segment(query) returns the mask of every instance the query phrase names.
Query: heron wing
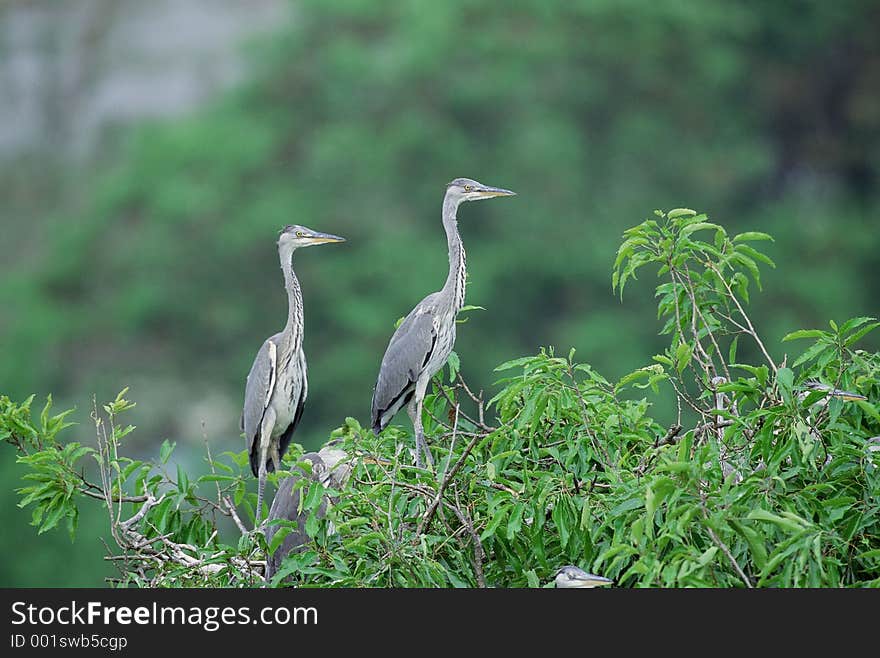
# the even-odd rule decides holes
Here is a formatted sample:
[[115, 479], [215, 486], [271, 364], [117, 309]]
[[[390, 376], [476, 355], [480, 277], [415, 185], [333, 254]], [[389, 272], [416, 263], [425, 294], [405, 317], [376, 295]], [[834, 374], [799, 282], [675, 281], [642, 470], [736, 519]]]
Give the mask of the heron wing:
[[[258, 352], [247, 378], [244, 403], [241, 419], [241, 426], [245, 436], [248, 454], [253, 454], [255, 443], [258, 436], [265, 412], [269, 405], [276, 381], [277, 352], [277, 346], [272, 337], [265, 341]], [[251, 465], [256, 477], [258, 473], [254, 466], [255, 460], [251, 458]]]
[[[300, 349], [298, 357], [299, 361], [299, 367], [302, 374], [302, 383], [300, 389], [300, 394], [297, 401], [293, 421], [280, 437], [279, 454], [282, 458], [286, 452], [292, 439], [293, 434], [297, 427], [301, 419], [308, 390], [306, 371], [306, 364], [304, 352]], [[270, 462], [266, 467], [270, 472], [274, 470], [274, 464]]]
[[408, 402], [420, 372], [429, 360], [435, 346], [437, 336], [434, 325], [434, 308], [419, 304], [405, 319], [394, 333], [383, 357], [372, 401], [372, 425], [375, 432], [380, 432], [401, 407]]

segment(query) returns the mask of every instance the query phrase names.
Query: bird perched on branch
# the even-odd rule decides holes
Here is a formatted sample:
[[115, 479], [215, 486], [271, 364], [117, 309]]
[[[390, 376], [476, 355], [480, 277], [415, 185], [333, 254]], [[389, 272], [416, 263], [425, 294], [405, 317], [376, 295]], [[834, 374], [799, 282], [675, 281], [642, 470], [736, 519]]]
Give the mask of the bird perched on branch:
[[247, 378], [241, 424], [250, 458], [251, 471], [259, 480], [255, 524], [258, 528], [261, 516], [266, 474], [279, 468], [282, 457], [300, 420], [307, 395], [307, 365], [302, 347], [303, 333], [303, 303], [300, 285], [293, 270], [292, 259], [295, 249], [329, 243], [343, 242], [344, 238], [331, 234], [318, 232], [300, 225], [288, 225], [280, 233], [278, 247], [288, 300], [288, 319], [283, 330], [267, 339], [259, 349]]
[[[319, 452], [304, 453], [302, 461], [308, 461], [312, 463], [311, 474], [306, 474], [304, 469], [297, 467], [294, 472], [280, 483], [267, 518], [268, 526], [265, 534], [267, 543], [271, 544], [275, 535], [282, 526], [270, 522], [276, 519], [285, 519], [296, 523], [296, 528], [289, 531], [275, 551], [267, 556], [265, 578], [270, 581], [278, 570], [286, 556], [293, 552], [301, 551], [309, 539], [305, 529], [305, 523], [310, 510], [300, 509], [300, 499], [301, 487], [293, 488], [301, 478], [308, 477], [328, 488], [339, 489], [344, 487], [351, 472], [351, 467], [347, 460], [346, 452], [336, 447], [334, 442], [321, 448]], [[321, 501], [320, 506], [316, 513], [322, 518], [326, 512], [327, 502], [326, 495]]]
[[460, 203], [516, 194], [510, 190], [488, 186], [468, 178], [457, 178], [448, 184], [442, 207], [442, 222], [446, 233], [449, 253], [449, 273], [442, 289], [427, 296], [413, 308], [393, 334], [383, 357], [372, 400], [371, 424], [374, 432], [378, 435], [402, 407], [406, 406], [414, 427], [416, 446], [416, 465], [420, 467], [423, 454], [430, 466], [433, 461], [425, 440], [422, 424], [422, 404], [429, 383], [434, 374], [443, 367], [453, 347], [456, 335], [456, 314], [464, 306], [466, 278], [466, 259], [463, 244], [458, 230], [457, 213]]
[[554, 578], [556, 588], [591, 588], [613, 584], [613, 580], [600, 576], [588, 573], [576, 566], [572, 565], [568, 565], [560, 568], [556, 573]]

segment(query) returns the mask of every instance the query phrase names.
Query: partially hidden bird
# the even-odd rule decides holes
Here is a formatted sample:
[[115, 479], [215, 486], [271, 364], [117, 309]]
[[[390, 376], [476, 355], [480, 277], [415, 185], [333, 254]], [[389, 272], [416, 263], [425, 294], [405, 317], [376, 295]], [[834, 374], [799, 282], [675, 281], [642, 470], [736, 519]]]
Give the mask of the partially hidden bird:
[[468, 178], [456, 178], [447, 185], [442, 207], [442, 221], [448, 244], [449, 272], [443, 288], [425, 297], [410, 312], [394, 332], [383, 356], [372, 399], [371, 422], [373, 431], [377, 435], [386, 427], [401, 408], [405, 406], [415, 429], [415, 463], [420, 467], [423, 454], [430, 466], [434, 463], [425, 440], [422, 421], [422, 405], [430, 381], [434, 374], [442, 368], [453, 348], [456, 336], [456, 316], [464, 305], [466, 280], [466, 255], [458, 227], [457, 216], [458, 208], [464, 202], [516, 195], [511, 190], [488, 186]]
[[291, 261], [296, 249], [321, 244], [344, 242], [343, 237], [316, 231], [300, 225], [288, 225], [281, 231], [278, 241], [278, 249], [288, 300], [288, 313], [287, 322], [283, 330], [265, 340], [257, 353], [247, 378], [240, 424], [244, 435], [252, 472], [258, 479], [258, 496], [254, 527], [259, 527], [267, 472], [278, 469], [302, 415], [308, 391], [306, 361], [302, 346], [304, 325], [302, 292]]
[[[301, 461], [311, 463], [310, 474], [298, 466], [293, 469], [293, 473], [280, 483], [270, 508], [265, 535], [267, 544], [271, 545], [275, 535], [282, 526], [271, 522], [277, 519], [291, 521], [295, 527], [291, 527], [277, 548], [266, 556], [265, 581], [270, 582], [278, 571], [287, 555], [302, 551], [310, 540], [305, 530], [305, 525], [310, 511], [300, 505], [300, 498], [303, 488], [295, 486], [304, 476], [331, 489], [343, 489], [351, 473], [351, 465], [347, 460], [348, 454], [332, 441], [317, 451], [304, 454]], [[322, 518], [326, 512], [329, 497], [325, 495], [321, 500], [316, 511], [318, 518]]]
[[805, 399], [812, 392], [822, 392], [826, 394], [825, 398], [820, 398], [815, 404], [820, 406], [824, 406], [828, 403], [828, 398], [837, 398], [846, 401], [864, 401], [868, 398], [861, 394], [846, 390], [838, 389], [834, 387], [817, 380], [808, 380], [803, 383], [803, 391], [798, 395], [799, 399]]
[[613, 584], [613, 580], [600, 576], [588, 573], [577, 566], [571, 565], [567, 565], [560, 568], [554, 576], [554, 580], [556, 588], [591, 588]]

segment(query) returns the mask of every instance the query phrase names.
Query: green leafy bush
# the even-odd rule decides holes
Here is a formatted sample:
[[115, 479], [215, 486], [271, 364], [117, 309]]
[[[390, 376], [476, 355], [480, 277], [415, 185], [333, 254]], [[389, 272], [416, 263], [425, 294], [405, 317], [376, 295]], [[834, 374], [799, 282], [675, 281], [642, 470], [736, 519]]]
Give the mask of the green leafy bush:
[[[572, 563], [614, 579], [619, 586], [824, 587], [880, 585], [880, 504], [877, 497], [880, 415], [872, 402], [880, 392], [880, 355], [857, 350], [857, 342], [880, 324], [866, 316], [789, 334], [785, 341], [812, 340], [801, 354], [775, 359], [746, 311], [751, 294], [761, 286], [761, 268], [774, 263], [753, 245], [771, 236], [753, 232], [730, 236], [723, 227], [688, 209], [675, 209], [627, 230], [614, 265], [613, 286], [620, 292], [647, 267], [657, 270], [658, 319], [670, 345], [649, 364], [612, 383], [588, 365], [549, 349], [498, 366], [498, 391], [489, 400], [467, 388], [454, 357], [426, 400], [425, 428], [435, 454], [436, 473], [412, 467], [412, 436], [396, 425], [377, 437], [351, 417], [330, 436], [348, 453], [352, 474], [345, 489], [335, 491], [305, 477], [298, 481], [309, 544], [286, 558], [271, 585], [386, 587], [547, 587], [557, 567]], [[0, 400], [0, 436], [19, 447], [28, 485], [19, 490], [41, 533], [66, 518], [73, 532], [78, 506], [86, 496], [99, 499], [107, 506], [121, 584], [146, 586], [259, 585], [264, 551], [274, 549], [293, 525], [285, 523], [268, 548], [259, 533], [249, 533], [239, 514], [252, 520], [255, 495], [248, 492], [247, 454], [208, 455], [211, 473], [196, 479], [166, 470], [174, 446], [165, 442], [155, 462], [120, 457], [119, 448], [130, 428], [117, 423], [130, 405], [122, 395], [94, 415], [98, 448], [56, 441], [67, 415], [51, 416], [48, 403], [36, 426], [29, 405]], [[652, 419], [648, 391], [655, 397], [671, 396], [678, 412], [671, 427]], [[91, 454], [99, 468], [100, 482], [89, 482], [77, 463]], [[752, 343], [762, 361], [748, 364], [737, 357], [742, 343]], [[285, 460], [293, 468], [310, 468], [296, 444]], [[234, 529], [221, 528], [220, 517], [230, 517]], [[329, 497], [326, 515], [317, 512]]]

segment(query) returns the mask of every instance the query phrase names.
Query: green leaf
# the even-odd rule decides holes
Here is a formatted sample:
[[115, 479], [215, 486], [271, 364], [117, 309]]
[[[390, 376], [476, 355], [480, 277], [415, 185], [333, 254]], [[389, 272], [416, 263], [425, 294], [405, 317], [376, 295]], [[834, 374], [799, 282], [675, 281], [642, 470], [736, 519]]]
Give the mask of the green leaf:
[[697, 562], [699, 566], [704, 567], [711, 562], [714, 558], [718, 551], [718, 547], [712, 546], [705, 551], [698, 559]]
[[568, 544], [570, 537], [570, 530], [567, 515], [561, 500], [557, 500], [551, 513], [551, 517], [553, 520], [559, 533], [560, 544], [564, 550]]
[[681, 237], [689, 236], [693, 233], [700, 230], [720, 230], [723, 228], [716, 224], [708, 222], [699, 222], [685, 226], [680, 232]]
[[530, 357], [523, 357], [507, 361], [494, 368], [495, 372], [502, 371], [520, 367], [534, 360], [535, 357], [528, 356]]
[[534, 569], [530, 569], [525, 572], [527, 583], [530, 588], [541, 588], [540, 582]]
[[843, 344], [848, 347], [856, 342], [875, 329], [880, 326], [880, 322], [876, 322], [868, 325], [846, 337]]
[[485, 464], [486, 471], [486, 475], [489, 481], [495, 481], [496, 477], [496, 468], [494, 462], [490, 461]]
[[653, 518], [656, 508], [656, 496], [653, 488], [649, 485], [646, 490], [645, 497], [645, 509], [649, 524], [653, 525]]
[[859, 327], [869, 322], [877, 320], [877, 318], [868, 316], [862, 316], [849, 319], [840, 327], [840, 334], [846, 334]]
[[692, 356], [692, 349], [689, 343], [681, 342], [676, 349], [676, 369], [680, 374], [686, 366], [690, 363]]
[[182, 465], [178, 463], [177, 466], [177, 480], [178, 490], [182, 493], [187, 493], [189, 486], [189, 481], [188, 476], [184, 470], [183, 471]]
[[791, 369], [787, 368], [779, 368], [777, 372], [777, 383], [784, 400], [790, 403], [793, 387], [793, 373]]
[[513, 508], [508, 518], [507, 529], [507, 536], [508, 540], [514, 539], [519, 532], [522, 526], [522, 518], [524, 507], [523, 503], [517, 503]]
[[495, 514], [480, 536], [481, 541], [486, 541], [494, 535], [502, 521], [503, 521], [509, 508], [507, 505], [496, 510]]
[[827, 332], [813, 329], [814, 330], [798, 330], [787, 334], [782, 338], [782, 342], [787, 342], [793, 340], [805, 338], [820, 338], [828, 335]]
[[767, 552], [764, 539], [756, 530], [733, 518], [727, 519], [731, 527], [745, 539], [749, 546], [752, 558], [755, 564], [759, 569], [763, 570], [767, 561]]
[[649, 378], [655, 373], [649, 368], [641, 368], [626, 375], [620, 379], [615, 388], [622, 389], [625, 385], [645, 379]]
[[874, 420], [874, 422], [880, 424], [880, 413], [873, 404], [868, 401], [863, 400], [859, 400], [855, 402], [858, 406]]
[[160, 462], [164, 464], [167, 462], [174, 449], [176, 445], [176, 442], [171, 442], [167, 439], [165, 439], [162, 444], [160, 448]]
[[319, 527], [319, 521], [317, 513], [313, 511], [308, 516], [305, 523], [304, 528], [307, 535], [311, 538], [313, 538], [317, 535]]
[[757, 265], [753, 259], [741, 253], [733, 253], [731, 256], [731, 260], [738, 262], [748, 270], [752, 278], [758, 286], [761, 290], [760, 271]]
[[238, 478], [234, 476], [228, 475], [211, 474], [207, 474], [198, 478], [198, 483], [215, 482], [235, 482]]
[[820, 341], [813, 345], [794, 361], [791, 367], [798, 367], [811, 360], [816, 358], [826, 351], [833, 349], [833, 346]]
[[805, 525], [803, 520], [796, 516], [786, 512], [786, 517], [780, 516], [760, 508], [751, 511], [746, 518], [752, 520], [758, 520], [772, 523], [784, 530], [791, 532], [799, 532], [805, 529]]
[[746, 244], [737, 245], [736, 250], [748, 256], [756, 261], [762, 262], [772, 268], [777, 267], [774, 261], [763, 253]]
[[644, 503], [644, 498], [640, 496], [637, 496], [624, 501], [610, 510], [609, 515], [613, 517], [619, 516], [628, 511], [643, 507]]
[[694, 210], [687, 208], [678, 208], [671, 210], [666, 214], [669, 219], [673, 219], [684, 216], [693, 216], [697, 214]]
[[736, 235], [733, 239], [734, 242], [751, 241], [774, 241], [773, 237], [766, 233], [754, 231], [748, 231]]
[[453, 384], [459, 371], [460, 371], [460, 359], [457, 353], [453, 349], [450, 353], [447, 360], [447, 363], [449, 371], [449, 382]]

